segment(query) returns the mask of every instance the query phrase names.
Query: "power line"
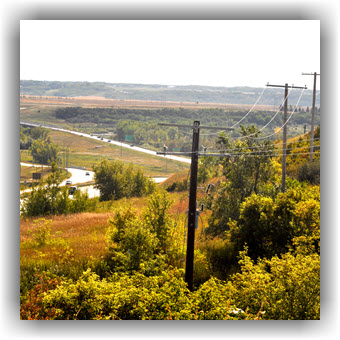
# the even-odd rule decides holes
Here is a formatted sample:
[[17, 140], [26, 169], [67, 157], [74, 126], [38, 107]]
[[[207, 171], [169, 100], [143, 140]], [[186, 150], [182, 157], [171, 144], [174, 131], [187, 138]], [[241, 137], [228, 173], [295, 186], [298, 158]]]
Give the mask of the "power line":
[[[169, 152], [165, 150], [165, 151], [161, 152], [157, 152], [157, 154], [166, 155], [185, 155], [189, 156], [193, 154], [194, 153], [199, 155], [200, 156], [208, 157], [211, 156], [225, 156], [227, 152], [229, 156], [230, 153], [236, 154], [249, 154], [253, 153], [270, 152], [274, 152], [278, 151], [276, 149], [270, 150], [265, 150], [253, 151], [249, 149], [257, 148], [255, 149], [261, 148], [265, 148], [266, 146], [270, 147], [274, 145], [267, 144], [269, 145], [256, 146], [252, 147], [253, 146], [248, 146], [236, 148], [217, 149], [211, 151], [218, 151], [215, 153], [211, 152], [207, 153], [208, 152], [200, 153], [199, 151], [191, 152], [193, 151], [183, 152]], [[300, 146], [300, 147], [281, 149], [283, 151], [287, 151], [305, 149], [310, 149], [310, 146]], [[234, 153], [235, 149], [244, 150], [243, 152], [235, 153]], [[320, 148], [322, 146], [320, 145], [315, 145], [312, 147], [316, 148]]]
[[[246, 151], [237, 153], [233, 153], [234, 155], [237, 154], [251, 154], [265, 152], [276, 152], [277, 150], [275, 149], [273, 150], [268, 150], [250, 151]], [[299, 150], [302, 149], [310, 149], [310, 147], [308, 146], [305, 147], [289, 148], [283, 150], [281, 149], [283, 151]], [[225, 153], [229, 153], [233, 151], [235, 151], [231, 149], [227, 149], [222, 151]], [[317, 145], [313, 147], [316, 148], [320, 148], [320, 145]], [[203, 156], [209, 156], [209, 153], [207, 153]], [[220, 154], [223, 155], [223, 154], [224, 153]], [[216, 154], [211, 154], [214, 155]]]
[[[287, 154], [281, 153], [283, 154], [258, 154], [260, 155], [249, 154], [243, 153], [245, 154], [230, 154], [231, 157], [236, 156], [253, 157], [280, 157], [284, 156], [284, 155], [288, 157], [289, 156], [293, 156], [308, 155], [311, 153], [309, 152], [304, 152], [306, 153], [301, 153]], [[314, 154], [320, 154], [320, 152], [314, 152]]]
[[251, 139], [264, 139], [272, 136], [276, 134], [280, 131], [281, 131], [282, 128], [284, 128], [295, 112], [295, 111], [304, 91], [304, 88], [301, 92], [300, 96], [296, 105], [294, 109], [289, 117], [279, 129], [272, 134], [265, 136], [259, 137], [255, 137]]
[[239, 121], [232, 126], [230, 127], [233, 128], [245, 119], [252, 111], [258, 102], [259, 100], [262, 96], [264, 92], [267, 87], [264, 87], [264, 88], [262, 92], [257, 100], [253, 106], [245, 116]]
[[[273, 116], [269, 122], [258, 131], [252, 134], [246, 136], [234, 137], [230, 137], [233, 139], [240, 139], [249, 137], [256, 134], [264, 129], [273, 121], [280, 111], [282, 107], [288, 98], [291, 92], [293, 87], [290, 90], [288, 95], [280, 106], [278, 110], [274, 116]], [[250, 111], [238, 122], [231, 126], [231, 128], [233, 128], [247, 117], [256, 104], [258, 102], [256, 102]], [[221, 132], [206, 134], [201, 134], [205, 136], [212, 135], [216, 135], [224, 131], [219, 131]], [[264, 91], [264, 89], [261, 95], [261, 97]], [[301, 99], [301, 96], [300, 97]]]
[[[269, 122], [259, 130], [249, 135], [237, 137], [230, 137], [233, 139], [240, 139], [247, 138], [254, 135], [258, 133], [267, 127], [275, 118], [281, 110], [283, 105], [287, 106], [286, 105], [289, 96], [293, 88], [296, 88], [292, 86], [284, 100], [282, 105], [279, 108], [278, 110]], [[266, 85], [269, 86], [269, 84]]]
[[[285, 101], [284, 102], [284, 120], [283, 129], [284, 127], [283, 134], [283, 145], [282, 166], [282, 189], [281, 187], [282, 192], [285, 192], [286, 178], [286, 153], [284, 150], [286, 149], [287, 133], [287, 121], [288, 101], [288, 94], [289, 96], [288, 89], [289, 87], [287, 83], [284, 85], [270, 85], [268, 82], [267, 86], [274, 87], [284, 88], [285, 89], [284, 94]], [[303, 87], [297, 87], [292, 85], [291, 88], [301, 88], [303, 89]], [[304, 89], [306, 89], [305, 85]]]
[[[223, 150], [228, 150], [243, 149], [248, 147], [249, 148], [262, 148], [267, 145], [256, 145], [252, 146], [246, 145], [244, 146], [236, 146], [231, 148], [225, 149]], [[308, 142], [310, 141], [308, 138], [307, 140], [297, 141], [290, 142], [289, 145], [291, 144], [295, 144], [304, 142]], [[273, 144], [269, 144], [268, 146], [277, 146], [285, 144], [283, 143], [277, 143]], [[219, 151], [222, 149], [213, 149], [210, 151]], [[321, 139], [319, 138], [317, 138], [313, 140], [315, 141]]]

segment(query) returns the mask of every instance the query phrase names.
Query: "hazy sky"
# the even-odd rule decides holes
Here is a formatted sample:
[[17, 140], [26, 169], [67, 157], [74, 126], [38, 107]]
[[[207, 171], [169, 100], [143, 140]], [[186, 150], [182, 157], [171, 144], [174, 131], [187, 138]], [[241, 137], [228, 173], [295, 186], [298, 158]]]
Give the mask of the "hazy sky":
[[312, 77], [302, 76], [302, 72], [320, 72], [320, 20], [233, 21], [223, 20], [149, 20], [84, 21], [60, 20], [25, 20], [20, 22], [20, 79], [71, 81], [91, 81], [178, 85], [243, 86], [254, 86], [263, 87], [267, 83], [283, 85], [287, 83], [312, 88]]

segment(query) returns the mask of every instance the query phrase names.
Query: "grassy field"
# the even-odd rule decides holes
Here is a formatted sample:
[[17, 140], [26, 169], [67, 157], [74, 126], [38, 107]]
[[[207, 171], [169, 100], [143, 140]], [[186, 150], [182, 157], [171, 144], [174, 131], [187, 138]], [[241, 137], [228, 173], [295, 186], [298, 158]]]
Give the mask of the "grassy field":
[[36, 166], [21, 166], [20, 175], [20, 181], [31, 181], [32, 179], [32, 174], [37, 172], [43, 174], [43, 178], [47, 177], [51, 172], [51, 168], [46, 168], [45, 166], [42, 170], [40, 165]]
[[[20, 256], [22, 264], [32, 263], [42, 261], [46, 263], [58, 263], [65, 256], [65, 248], [69, 249], [69, 260], [78, 262], [85, 261], [92, 259], [99, 259], [106, 254], [107, 250], [106, 238], [106, 234], [108, 226], [108, 220], [115, 209], [121, 206], [130, 205], [141, 212], [147, 205], [148, 197], [142, 198], [133, 198], [107, 202], [99, 202], [95, 212], [89, 212], [66, 215], [52, 216], [45, 216], [45, 220], [34, 218], [21, 218], [20, 225]], [[172, 193], [168, 196], [175, 201], [171, 209], [171, 213], [178, 219], [185, 220], [183, 215], [188, 207], [188, 198], [187, 193]], [[35, 234], [31, 232], [37, 229], [39, 223], [43, 225], [44, 221], [49, 221], [51, 229], [49, 242], [38, 247], [31, 242]]]
[[[112, 160], [121, 160], [127, 163], [131, 162], [135, 165], [143, 168], [144, 172], [147, 176], [167, 176], [183, 170], [189, 169], [189, 165], [187, 164], [143, 153], [129, 149], [118, 146], [107, 143], [97, 140], [79, 136], [65, 132], [49, 130], [49, 136], [51, 137], [52, 141], [59, 145], [60, 149], [59, 154], [62, 160], [64, 157], [64, 150], [69, 149], [69, 165], [74, 166], [80, 166], [85, 168], [91, 170], [93, 165], [97, 164], [105, 158]], [[32, 158], [26, 150], [21, 155], [21, 162], [31, 162]]]
[[[211, 108], [236, 109], [249, 109], [253, 105], [241, 104], [208, 103], [165, 101], [137, 100], [110, 99], [92, 96], [84, 97], [65, 97], [41, 96], [36, 96], [20, 95], [20, 104], [22, 107], [36, 105], [36, 107], [70, 106], [93, 107], [135, 108], [162, 108], [166, 107], [175, 108], [188, 108], [192, 109]], [[259, 105], [258, 110], [272, 110], [272, 105]]]

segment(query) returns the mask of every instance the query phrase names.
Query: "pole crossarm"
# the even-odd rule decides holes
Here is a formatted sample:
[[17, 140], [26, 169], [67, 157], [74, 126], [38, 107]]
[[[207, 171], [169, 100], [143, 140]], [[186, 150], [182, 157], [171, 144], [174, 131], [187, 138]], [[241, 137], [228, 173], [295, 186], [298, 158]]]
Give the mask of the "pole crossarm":
[[168, 126], [181, 127], [185, 127], [195, 129], [202, 129], [221, 130], [230, 131], [234, 130], [234, 128], [224, 127], [205, 126], [197, 125], [199, 126], [191, 125], [182, 124], [168, 123], [158, 123], [158, 125], [163, 126]]
[[189, 156], [193, 153], [191, 152], [168, 152], [160, 151], [155, 153], [158, 155], [184, 155]]
[[312, 72], [314, 73], [302, 73], [302, 75], [320, 75], [320, 73]]
[[[284, 85], [276, 85], [267, 83], [266, 86], [271, 87], [278, 87], [283, 88], [287, 87]], [[289, 88], [302, 89], [307, 89], [307, 86], [306, 85], [303, 87], [291, 85], [292, 86], [287, 86]]]
[[[184, 155], [189, 156], [193, 154], [193, 152], [168, 152], [160, 151], [155, 153], [158, 155]], [[195, 153], [199, 156], [209, 156], [222, 157], [226, 157], [231, 155], [227, 153], [203, 153], [197, 152], [199, 153]]]
[[208, 156], [221, 157], [225, 157], [232, 156], [228, 153], [198, 153], [198, 156], [205, 156], [203, 157]]

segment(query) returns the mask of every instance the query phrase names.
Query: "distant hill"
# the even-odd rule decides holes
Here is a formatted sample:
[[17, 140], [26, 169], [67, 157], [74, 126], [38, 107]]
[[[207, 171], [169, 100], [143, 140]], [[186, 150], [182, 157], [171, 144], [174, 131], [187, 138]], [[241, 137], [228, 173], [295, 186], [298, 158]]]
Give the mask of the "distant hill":
[[[50, 96], [65, 97], [90, 96], [96, 96], [115, 99], [136, 100], [172, 101], [181, 102], [198, 102], [213, 103], [246, 104], [251, 105], [255, 103], [259, 97], [263, 89], [254, 87], [223, 87], [201, 86], [192, 85], [188, 86], [158, 85], [112, 83], [98, 82], [70, 82], [48, 81], [20, 80], [20, 95]], [[278, 106], [283, 102], [283, 89], [275, 88], [266, 88], [262, 97], [258, 104]], [[310, 107], [312, 104], [312, 90], [306, 90], [301, 98], [299, 106]], [[300, 90], [293, 90], [289, 97], [289, 104], [295, 105], [300, 94]], [[320, 95], [316, 96], [316, 106], [320, 106]]]

